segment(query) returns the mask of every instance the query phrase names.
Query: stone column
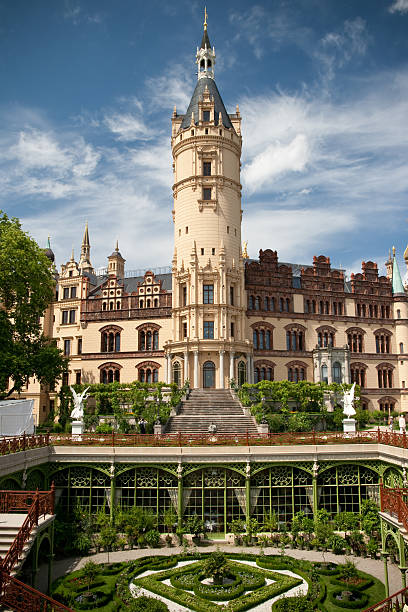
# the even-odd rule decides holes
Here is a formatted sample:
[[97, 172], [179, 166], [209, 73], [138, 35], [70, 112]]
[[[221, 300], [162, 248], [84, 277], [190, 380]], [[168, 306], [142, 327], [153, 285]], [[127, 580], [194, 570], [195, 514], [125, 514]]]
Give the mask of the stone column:
[[166, 356], [167, 363], [166, 366], [167, 366], [166, 373], [166, 383], [169, 384], [171, 383], [171, 355], [169, 352]]
[[188, 351], [185, 351], [184, 354], [184, 382], [189, 378], [188, 363]]
[[222, 389], [224, 388], [224, 350], [220, 350], [219, 353], [219, 388]]
[[349, 352], [347, 349], [345, 352], [345, 365], [344, 370], [345, 368], [344, 376], [344, 380], [345, 384], [350, 384], [350, 357]]
[[194, 388], [198, 388], [199, 386], [199, 361], [198, 357], [199, 355], [198, 350], [195, 350], [194, 353]]
[[249, 353], [247, 353], [247, 382], [251, 384], [253, 383], [253, 370], [252, 355]]
[[230, 353], [230, 372], [229, 374], [230, 380], [234, 379], [234, 353], [232, 350]]

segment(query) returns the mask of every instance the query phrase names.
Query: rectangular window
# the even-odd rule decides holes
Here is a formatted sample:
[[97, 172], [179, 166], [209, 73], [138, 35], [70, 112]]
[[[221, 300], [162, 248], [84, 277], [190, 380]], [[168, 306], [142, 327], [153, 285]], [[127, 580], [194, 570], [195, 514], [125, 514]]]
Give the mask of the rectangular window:
[[65, 356], [69, 356], [71, 352], [71, 341], [69, 340], [64, 340], [64, 354]]
[[201, 254], [203, 257], [204, 253], [204, 248], [201, 248]]
[[80, 370], [75, 372], [75, 376], [76, 380], [75, 381], [77, 385], [81, 384], [81, 372]]
[[215, 248], [212, 248], [212, 255], [215, 255]]
[[203, 200], [211, 200], [212, 190], [211, 188], [203, 188]]
[[210, 120], [210, 111], [208, 110], [204, 110], [203, 113], [203, 121], [205, 122], [209, 122]]
[[82, 338], [78, 338], [77, 351], [77, 355], [82, 354]]
[[214, 302], [214, 285], [203, 285], [203, 303], [206, 304], [213, 304]]
[[69, 297], [69, 288], [67, 287], [66, 286], [63, 290], [63, 299], [68, 299]]
[[234, 287], [232, 286], [230, 286], [230, 304], [233, 305], [234, 305]]
[[204, 339], [214, 339], [214, 321], [204, 321]]
[[211, 162], [203, 162], [203, 175], [206, 176], [211, 176]]
[[183, 338], [187, 338], [187, 322], [183, 322]]
[[77, 294], [77, 288], [76, 286], [72, 286], [71, 288], [70, 297], [72, 298], [76, 298]]
[[68, 372], [64, 372], [62, 378], [62, 384], [63, 386], [67, 386], [69, 383], [69, 376]]
[[67, 310], [63, 310], [62, 313], [62, 324], [68, 324], [69, 311]]
[[230, 326], [231, 332], [230, 334], [233, 339], [235, 335], [234, 322], [231, 322]]
[[76, 315], [76, 310], [70, 310], [69, 313], [69, 323], [71, 324], [75, 323]]
[[187, 305], [187, 289], [186, 285], [183, 285], [182, 296], [182, 305], [185, 306]]

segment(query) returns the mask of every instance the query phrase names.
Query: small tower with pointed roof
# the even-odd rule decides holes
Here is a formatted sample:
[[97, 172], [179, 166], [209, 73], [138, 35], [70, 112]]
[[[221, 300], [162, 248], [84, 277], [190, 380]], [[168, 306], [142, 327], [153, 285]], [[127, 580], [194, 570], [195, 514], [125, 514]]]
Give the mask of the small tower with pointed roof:
[[389, 255], [388, 259], [385, 263], [386, 273], [386, 277], [390, 280], [392, 280], [393, 258], [392, 260], [391, 252], [391, 248], [389, 251]]
[[108, 276], [115, 276], [119, 279], [124, 279], [124, 265], [126, 260], [122, 256], [120, 252], [119, 253], [118, 241], [116, 241], [116, 245], [115, 249], [112, 253], [108, 258]]
[[88, 222], [86, 222], [83, 239], [81, 247], [81, 253], [79, 263], [79, 267], [82, 273], [86, 272], [91, 273], [93, 272], [93, 268], [90, 259], [90, 244], [88, 228]]

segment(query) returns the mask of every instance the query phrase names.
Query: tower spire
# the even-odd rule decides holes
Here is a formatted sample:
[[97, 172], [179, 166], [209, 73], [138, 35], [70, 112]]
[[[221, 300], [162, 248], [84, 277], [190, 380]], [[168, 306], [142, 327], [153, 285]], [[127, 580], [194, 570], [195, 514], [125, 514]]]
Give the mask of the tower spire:
[[215, 51], [211, 46], [207, 29], [207, 19], [208, 17], [206, 8], [205, 6], [204, 23], [204, 29], [200, 49], [197, 49], [196, 60], [198, 67], [198, 79], [205, 77], [208, 77], [214, 79]]
[[84, 233], [81, 248], [81, 253], [79, 263], [79, 267], [82, 272], [86, 271], [87, 272], [93, 272], [93, 268], [90, 259], [90, 244], [88, 226], [88, 222], [86, 221]]
[[395, 247], [393, 247], [393, 263], [392, 284], [392, 288], [393, 294], [404, 294], [405, 292], [401, 277], [401, 276], [395, 252]]

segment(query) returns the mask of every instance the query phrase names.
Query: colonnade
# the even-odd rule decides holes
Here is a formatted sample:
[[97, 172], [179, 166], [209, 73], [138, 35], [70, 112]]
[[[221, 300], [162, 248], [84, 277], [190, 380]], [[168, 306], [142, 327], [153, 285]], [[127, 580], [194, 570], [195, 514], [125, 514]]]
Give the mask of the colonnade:
[[[184, 350], [181, 358], [181, 354], [179, 360], [183, 362], [184, 376], [183, 375], [184, 382], [189, 379], [193, 388], [198, 388], [204, 384], [200, 373], [199, 350], [195, 349], [191, 351]], [[217, 352], [212, 354], [218, 355], [218, 376], [215, 380], [215, 387], [221, 389], [225, 388], [225, 365], [229, 357], [228, 376], [230, 380], [238, 378], [238, 373], [235, 366], [236, 354], [234, 351], [228, 351], [221, 349]], [[246, 365], [246, 382], [250, 383], [254, 383], [254, 359], [252, 353], [246, 353], [245, 357], [241, 354], [242, 358]], [[172, 361], [176, 354], [166, 353], [166, 383], [169, 384], [172, 382]], [[192, 352], [193, 358], [192, 373], [190, 370], [189, 357]], [[211, 354], [207, 361], [212, 361]], [[216, 373], [217, 371], [217, 366], [215, 363]]]

